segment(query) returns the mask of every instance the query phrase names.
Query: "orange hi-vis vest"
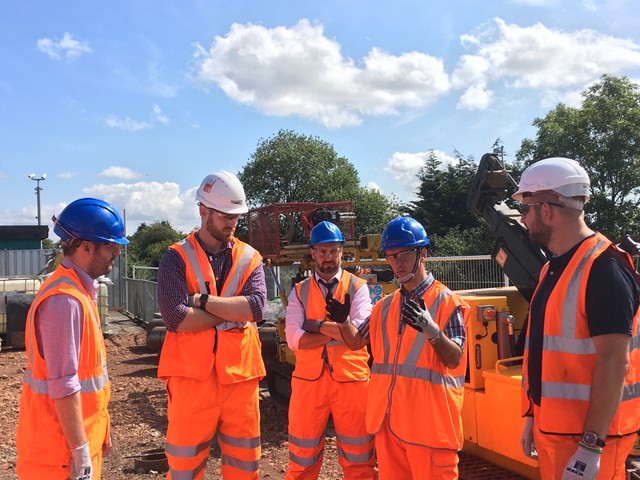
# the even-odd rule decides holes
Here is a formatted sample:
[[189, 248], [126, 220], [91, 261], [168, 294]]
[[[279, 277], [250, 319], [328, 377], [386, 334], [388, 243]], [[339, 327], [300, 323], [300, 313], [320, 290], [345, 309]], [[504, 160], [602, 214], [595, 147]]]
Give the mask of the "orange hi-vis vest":
[[[334, 340], [325, 345], [311, 349], [299, 349], [295, 351], [296, 362], [293, 377], [309, 380], [316, 380], [321, 376], [324, 366], [327, 366], [333, 379], [339, 382], [366, 381], [370, 376], [370, 371], [368, 365], [369, 356], [366, 347], [353, 351], [348, 348], [342, 341]], [[304, 309], [306, 319], [321, 320], [326, 321], [326, 300], [314, 276], [296, 284], [296, 292]], [[343, 270], [340, 280], [335, 287], [333, 297], [344, 303], [345, 294], [349, 292], [352, 299], [358, 288], [366, 288], [366, 282]]]
[[18, 455], [27, 461], [43, 465], [68, 465], [71, 459], [70, 449], [59, 422], [53, 399], [49, 396], [47, 383], [48, 373], [46, 362], [38, 348], [35, 323], [35, 314], [42, 301], [54, 295], [61, 294], [70, 295], [79, 301], [83, 311], [83, 320], [78, 367], [78, 374], [81, 387], [80, 394], [85, 431], [90, 445], [91, 456], [97, 455], [101, 450], [109, 429], [109, 416], [107, 410], [110, 394], [110, 385], [107, 372], [106, 353], [97, 306], [82, 285], [81, 281], [74, 270], [60, 265], [41, 287], [28, 312], [25, 335], [27, 359], [27, 367], [24, 374], [16, 441]]
[[[370, 320], [370, 341], [374, 362], [371, 368], [371, 380], [366, 411], [367, 431], [372, 434], [379, 432], [386, 415], [390, 431], [402, 441], [416, 445], [442, 449], [459, 450], [463, 443], [461, 412], [464, 395], [464, 385], [467, 355], [463, 355], [459, 366], [453, 369], [446, 368], [425, 335], [401, 323], [401, 290], [396, 291], [375, 304]], [[470, 312], [469, 306], [441, 283], [434, 280], [423, 296], [425, 305], [435, 322], [443, 329], [456, 309], [461, 308], [465, 326]]]
[[[215, 366], [220, 384], [230, 384], [264, 377], [266, 373], [261, 354], [261, 345], [257, 329], [251, 317], [244, 323], [227, 321], [214, 328], [209, 328], [195, 332], [166, 332], [157, 373], [160, 378], [179, 376], [205, 380]], [[198, 242], [194, 231], [185, 239], [169, 247], [176, 250], [183, 258], [186, 268], [186, 277], [188, 295], [198, 293], [216, 295], [218, 291], [214, 274], [207, 255]], [[232, 252], [232, 265], [221, 291], [221, 296], [228, 297], [240, 295], [245, 284], [255, 269], [261, 266], [262, 258], [256, 250], [247, 244], [234, 238]]]
[[[596, 361], [596, 349], [588, 327], [585, 298], [590, 271], [595, 259], [609, 248], [617, 248], [603, 235], [597, 233], [582, 242], [562, 273], [547, 302], [544, 317], [544, 338], [542, 348], [541, 403], [536, 422], [544, 433], [571, 434], [582, 435], [590, 401], [593, 372]], [[618, 436], [634, 433], [640, 429], [640, 339], [638, 323], [640, 312], [636, 312], [632, 324], [632, 335], [629, 348], [629, 367], [625, 378], [622, 399], [606, 436]], [[527, 396], [528, 386], [528, 365], [529, 337], [527, 331], [523, 367], [523, 414], [527, 414], [531, 406]], [[539, 285], [543, 281], [548, 272], [548, 262], [541, 271]], [[630, 269], [634, 269], [631, 258], [626, 254]]]

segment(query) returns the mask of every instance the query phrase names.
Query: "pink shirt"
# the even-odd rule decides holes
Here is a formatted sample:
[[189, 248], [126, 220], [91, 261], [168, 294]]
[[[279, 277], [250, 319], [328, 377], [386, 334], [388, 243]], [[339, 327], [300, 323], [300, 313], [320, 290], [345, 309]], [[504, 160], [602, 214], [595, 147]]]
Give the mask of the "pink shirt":
[[[63, 398], [80, 390], [80, 381], [77, 373], [82, 333], [83, 315], [81, 304], [74, 297], [64, 294], [50, 296], [40, 304], [35, 315], [36, 336], [39, 350], [45, 359], [48, 372], [48, 383], [49, 395], [54, 399]], [[95, 302], [97, 298], [98, 282], [72, 262], [66, 258], [62, 261], [62, 267], [70, 268], [75, 271], [84, 287]]]
[[[295, 287], [289, 295], [286, 313], [286, 324], [285, 331], [288, 346], [294, 351], [298, 349], [300, 339], [305, 332], [302, 328], [305, 317], [303, 305], [298, 297]], [[351, 301], [351, 305], [349, 317], [356, 328], [367, 318], [371, 315], [372, 305], [367, 285], [364, 285], [357, 289]], [[334, 277], [339, 281], [342, 275], [342, 268], [338, 272]], [[326, 295], [326, 287], [319, 283], [319, 287], [324, 295]], [[314, 271], [316, 281], [320, 278]]]

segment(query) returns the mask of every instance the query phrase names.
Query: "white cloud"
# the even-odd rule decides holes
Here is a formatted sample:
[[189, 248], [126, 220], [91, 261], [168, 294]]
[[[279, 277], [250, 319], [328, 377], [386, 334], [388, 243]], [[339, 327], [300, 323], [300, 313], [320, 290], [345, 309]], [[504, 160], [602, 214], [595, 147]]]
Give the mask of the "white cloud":
[[152, 113], [154, 120], [165, 125], [167, 125], [170, 121], [168, 117], [162, 113], [162, 111], [160, 107], [156, 104], [154, 104]]
[[491, 90], [487, 90], [484, 84], [479, 83], [470, 86], [460, 98], [457, 107], [458, 109], [471, 110], [484, 110], [489, 106], [493, 93]]
[[37, 49], [46, 54], [53, 59], [64, 59], [70, 61], [80, 57], [81, 55], [93, 52], [88, 43], [89, 42], [76, 40], [70, 33], [65, 32], [62, 39], [58, 40], [57, 38], [42, 38], [37, 40]]
[[226, 37], [217, 36], [209, 51], [196, 44], [194, 80], [204, 86], [217, 85], [233, 100], [255, 108], [268, 115], [277, 116], [296, 115], [335, 128], [360, 124], [366, 115], [396, 115], [401, 108], [426, 106], [449, 91], [449, 79], [441, 59], [419, 52], [409, 52], [394, 56], [374, 47], [359, 63], [343, 56], [339, 42], [325, 36], [322, 24], [313, 25], [304, 18], [294, 26], [269, 28], [251, 24], [233, 24]]
[[365, 188], [382, 193], [382, 190], [380, 186], [375, 182], [368, 182]]
[[126, 214], [127, 232], [130, 236], [142, 222], [151, 223], [161, 220], [167, 220], [176, 229], [184, 232], [188, 232], [200, 224], [195, 198], [196, 186], [181, 193], [179, 184], [171, 182], [139, 182], [130, 184], [125, 183], [113, 184], [97, 184], [84, 189], [85, 194], [106, 200], [114, 205], [122, 214]]
[[57, 177], [63, 179], [70, 179], [75, 177], [78, 175], [77, 172], [63, 172], [59, 174], [58, 173]]
[[569, 33], [551, 29], [539, 23], [529, 27], [521, 27], [496, 18], [493, 23], [481, 26], [475, 32], [461, 36], [461, 44], [477, 53], [462, 56], [452, 76], [452, 84], [458, 88], [476, 88], [465, 92], [461, 104], [473, 97], [476, 101], [476, 108], [487, 108], [490, 98], [478, 102], [479, 97], [470, 92], [487, 92], [491, 82], [501, 81], [511, 88], [529, 88], [542, 91], [544, 96], [548, 96], [547, 91], [555, 91], [562, 96], [596, 80], [605, 73], [614, 74], [628, 68], [640, 66], [640, 46], [632, 40], [617, 38], [586, 29]]
[[439, 161], [442, 163], [441, 168], [446, 168], [446, 166], [455, 162], [455, 158], [445, 153], [438, 150], [432, 150], [425, 152], [410, 153], [396, 152], [387, 161], [387, 166], [383, 169], [388, 172], [401, 184], [408, 189], [413, 191], [420, 185], [420, 181], [417, 176], [419, 171], [431, 154], [435, 154]]
[[105, 118], [106, 125], [112, 128], [116, 128], [133, 132], [139, 131], [151, 128], [151, 124], [147, 122], [134, 120], [127, 116], [123, 119], [120, 119], [113, 115], [110, 115]]
[[110, 167], [100, 173], [99, 176], [127, 180], [138, 178], [142, 176], [140, 173], [134, 171], [127, 167], [110, 166]]

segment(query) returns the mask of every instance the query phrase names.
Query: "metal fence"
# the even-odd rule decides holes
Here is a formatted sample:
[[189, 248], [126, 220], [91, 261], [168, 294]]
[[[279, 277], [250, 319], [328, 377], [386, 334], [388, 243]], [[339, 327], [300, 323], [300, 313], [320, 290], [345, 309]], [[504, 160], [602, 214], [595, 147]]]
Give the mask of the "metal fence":
[[[465, 290], [481, 288], [490, 288], [510, 285], [508, 279], [494, 260], [489, 256], [446, 257], [428, 257], [426, 267], [434, 276], [452, 290]], [[149, 321], [158, 310], [156, 291], [156, 282], [157, 268], [132, 266], [133, 278], [124, 278], [126, 296], [125, 309], [139, 319]], [[299, 269], [297, 265], [286, 267], [272, 267], [276, 277], [288, 296], [292, 287], [291, 280]], [[278, 296], [278, 289], [276, 283], [271, 274], [265, 271], [265, 277], [267, 285], [267, 298], [273, 298]]]

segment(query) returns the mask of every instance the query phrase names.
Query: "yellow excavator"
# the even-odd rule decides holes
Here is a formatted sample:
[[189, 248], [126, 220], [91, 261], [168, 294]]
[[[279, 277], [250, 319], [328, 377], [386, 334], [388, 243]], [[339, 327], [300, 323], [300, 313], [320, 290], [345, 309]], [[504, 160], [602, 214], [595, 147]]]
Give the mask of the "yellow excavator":
[[[463, 451], [528, 479], [540, 479], [536, 460], [524, 456], [520, 446], [520, 436], [524, 422], [520, 410], [522, 356], [527, 317], [528, 304], [537, 282], [539, 272], [549, 254], [530, 241], [526, 229], [520, 222], [520, 213], [505, 202], [517, 185], [496, 154], [485, 154], [481, 159], [467, 198], [468, 210], [483, 219], [497, 241], [491, 256], [500, 266], [513, 286], [496, 288], [457, 291], [473, 309], [467, 330], [467, 345], [468, 365], [465, 381], [465, 395], [462, 416], [465, 441]], [[324, 203], [278, 204], [249, 211], [249, 243], [260, 251], [270, 266], [299, 265], [297, 280], [302, 279], [313, 266], [309, 255], [306, 241], [311, 228], [320, 221], [327, 220], [336, 223], [348, 239], [354, 238], [354, 217], [350, 202]], [[373, 303], [397, 287], [383, 257], [379, 257], [380, 235], [367, 235], [356, 240], [346, 240], [343, 267], [367, 278]], [[287, 347], [284, 331], [284, 318], [280, 318], [275, 326], [261, 333], [270, 395], [285, 401], [290, 396], [290, 381], [295, 359], [293, 352]], [[628, 463], [630, 479], [640, 479], [640, 465], [636, 465], [636, 456], [631, 456]], [[274, 274], [282, 302], [286, 303], [283, 290]], [[296, 215], [300, 218], [301, 228], [293, 225]], [[632, 453], [640, 456], [640, 447]]]

